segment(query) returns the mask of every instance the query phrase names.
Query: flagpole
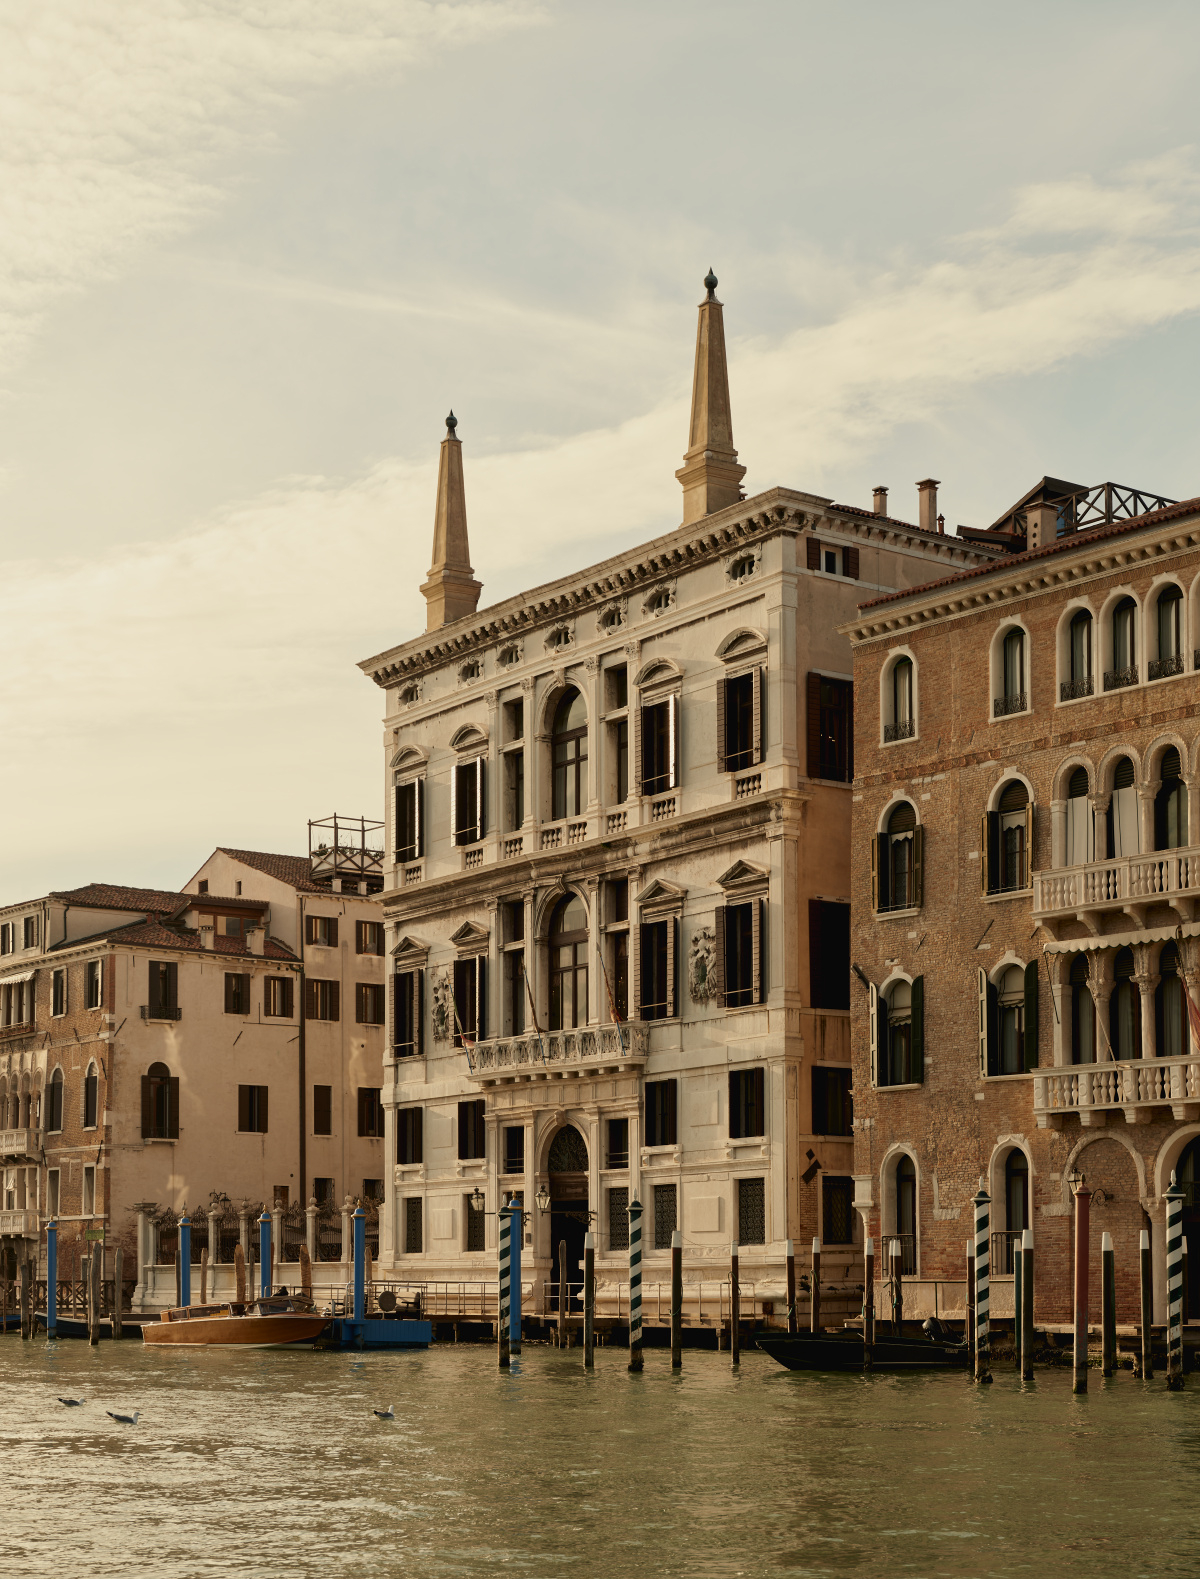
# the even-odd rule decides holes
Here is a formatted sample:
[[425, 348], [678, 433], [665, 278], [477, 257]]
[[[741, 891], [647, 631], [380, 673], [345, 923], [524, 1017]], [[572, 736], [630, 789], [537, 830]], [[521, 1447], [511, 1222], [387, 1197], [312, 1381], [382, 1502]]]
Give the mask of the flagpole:
[[622, 1054], [626, 1053], [626, 1046], [621, 1028], [622, 1021], [616, 1010], [615, 1002], [610, 979], [605, 962], [603, 950], [604, 945], [602, 938], [598, 955], [604, 979], [613, 1022], [617, 1028]]
[[543, 1065], [546, 1063], [546, 1055], [540, 1027], [538, 1023], [535, 1006], [527, 972], [522, 958], [520, 964], [521, 973], [525, 986], [534, 1028], [538, 1036]]

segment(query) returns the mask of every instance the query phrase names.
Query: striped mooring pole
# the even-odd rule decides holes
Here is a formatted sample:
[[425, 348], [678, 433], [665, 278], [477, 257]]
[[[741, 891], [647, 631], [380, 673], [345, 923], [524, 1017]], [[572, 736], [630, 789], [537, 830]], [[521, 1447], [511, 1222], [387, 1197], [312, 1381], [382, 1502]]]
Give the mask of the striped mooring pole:
[[681, 1230], [674, 1230], [672, 1234], [671, 1257], [671, 1365], [673, 1370], [681, 1369], [682, 1363], [683, 1243]]
[[265, 1297], [271, 1293], [270, 1278], [272, 1259], [271, 1243], [272, 1231], [271, 1217], [264, 1204], [259, 1221], [260, 1296]]
[[178, 1224], [180, 1279], [180, 1305], [186, 1307], [191, 1306], [191, 1219], [185, 1211]]
[[864, 1370], [871, 1369], [875, 1321], [874, 1287], [875, 1275], [875, 1247], [873, 1237], [867, 1236], [864, 1243], [864, 1297], [863, 1302]]
[[510, 1301], [509, 1340], [510, 1356], [520, 1356], [522, 1351], [522, 1262], [523, 1210], [515, 1195], [510, 1195], [507, 1212], [511, 1220], [510, 1239]]
[[[366, 1286], [366, 1269], [365, 1212], [360, 1202], [352, 1214], [353, 1268], [353, 1319], [357, 1324], [365, 1320], [367, 1291]], [[263, 1265], [264, 1274], [269, 1281], [274, 1262], [270, 1240], [268, 1237]], [[364, 1336], [360, 1331], [360, 1339]]]
[[628, 1370], [639, 1372], [643, 1369], [641, 1295], [642, 1273], [642, 1204], [635, 1195], [629, 1202], [629, 1250], [630, 1284], [629, 1341], [630, 1356]]
[[498, 1346], [498, 1365], [500, 1369], [510, 1369], [510, 1312], [511, 1290], [511, 1248], [512, 1214], [505, 1208], [499, 1213], [498, 1310], [497, 1328]]
[[975, 1229], [974, 1260], [975, 1369], [974, 1374], [976, 1383], [990, 1383], [993, 1379], [990, 1373], [990, 1333], [989, 1316], [990, 1294], [990, 1209], [991, 1201], [981, 1177], [979, 1190], [973, 1200]]
[[[57, 1336], [57, 1236], [58, 1228], [57, 1221], [52, 1219], [47, 1226], [47, 1337], [54, 1340]], [[119, 1282], [116, 1290], [119, 1297]]]
[[1182, 1362], [1183, 1270], [1183, 1247], [1182, 1216], [1184, 1193], [1177, 1183], [1175, 1172], [1172, 1170], [1170, 1187], [1166, 1193], [1166, 1252], [1168, 1319], [1168, 1356], [1167, 1385], [1170, 1390], [1179, 1390], [1184, 1386]]

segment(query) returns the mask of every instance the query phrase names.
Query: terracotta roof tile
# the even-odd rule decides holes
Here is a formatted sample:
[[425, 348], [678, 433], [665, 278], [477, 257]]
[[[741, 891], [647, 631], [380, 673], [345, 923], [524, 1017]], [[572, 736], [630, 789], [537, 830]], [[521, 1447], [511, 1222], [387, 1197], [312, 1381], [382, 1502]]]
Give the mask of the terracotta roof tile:
[[195, 897], [176, 892], [101, 883], [90, 883], [76, 889], [52, 892], [49, 897], [64, 903], [103, 909], [134, 911], [157, 914], [169, 914], [192, 902]]
[[[160, 921], [153, 918], [143, 922], [134, 922], [106, 933], [109, 942], [155, 948], [179, 950], [196, 953], [206, 953], [198, 932], [182, 929], [178, 930], [164, 926]], [[216, 933], [212, 953], [247, 959], [259, 957], [250, 953], [243, 940]], [[285, 946], [268, 937], [264, 946], [264, 958], [295, 962], [298, 958]]]
[[312, 881], [310, 860], [306, 857], [218, 847], [221, 852], [301, 891], [325, 893], [329, 890]]

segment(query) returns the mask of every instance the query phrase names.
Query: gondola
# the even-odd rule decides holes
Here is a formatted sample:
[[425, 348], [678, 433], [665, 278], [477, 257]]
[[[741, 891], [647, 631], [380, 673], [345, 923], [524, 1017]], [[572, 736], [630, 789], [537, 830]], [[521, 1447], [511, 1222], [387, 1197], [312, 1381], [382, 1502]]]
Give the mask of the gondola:
[[[756, 1334], [755, 1341], [759, 1348], [790, 1370], [836, 1371], [860, 1371], [866, 1370], [863, 1332], [853, 1327], [834, 1331]], [[922, 1337], [877, 1333], [871, 1347], [869, 1370], [890, 1372], [937, 1369], [962, 1369], [968, 1367], [970, 1356], [966, 1343], [952, 1339], [939, 1322], [928, 1320]]]

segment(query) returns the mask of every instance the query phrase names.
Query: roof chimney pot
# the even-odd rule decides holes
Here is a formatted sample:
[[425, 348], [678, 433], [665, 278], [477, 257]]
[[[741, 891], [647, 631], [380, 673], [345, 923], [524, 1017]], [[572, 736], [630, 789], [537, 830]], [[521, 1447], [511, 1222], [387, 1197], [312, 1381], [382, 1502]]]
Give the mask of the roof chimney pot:
[[884, 485], [878, 485], [873, 490], [873, 513], [882, 516], [887, 516], [888, 494], [888, 488]]
[[939, 529], [937, 523], [937, 491], [940, 481], [930, 478], [918, 481], [919, 499], [919, 529], [935, 534]]

